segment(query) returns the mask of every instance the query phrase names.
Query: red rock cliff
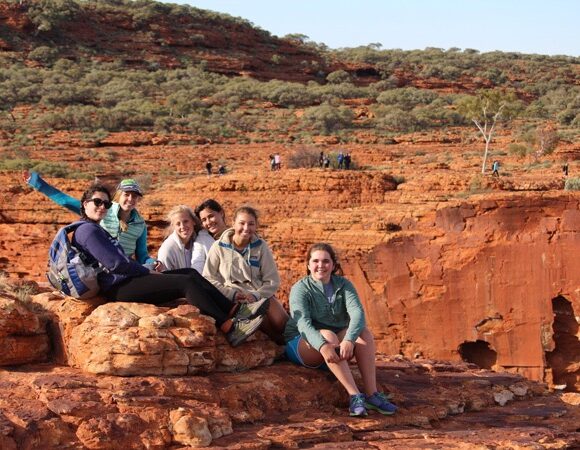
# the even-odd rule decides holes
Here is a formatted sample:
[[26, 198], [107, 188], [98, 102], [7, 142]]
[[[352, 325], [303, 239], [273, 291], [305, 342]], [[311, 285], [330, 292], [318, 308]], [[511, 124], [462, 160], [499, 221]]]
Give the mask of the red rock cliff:
[[402, 353], [408, 356], [420, 355], [451, 360], [465, 359], [484, 367], [518, 372], [530, 378], [567, 385], [568, 389], [577, 390], [580, 386], [578, 326], [574, 319], [580, 312], [579, 265], [577, 256], [580, 251], [580, 211], [578, 198], [570, 195], [553, 195], [535, 196], [521, 195], [495, 198], [440, 207], [422, 223], [422, 231], [399, 233], [373, 247], [369, 252], [349, 264], [348, 271], [362, 293], [371, 326], [379, 340], [379, 348], [386, 353]]

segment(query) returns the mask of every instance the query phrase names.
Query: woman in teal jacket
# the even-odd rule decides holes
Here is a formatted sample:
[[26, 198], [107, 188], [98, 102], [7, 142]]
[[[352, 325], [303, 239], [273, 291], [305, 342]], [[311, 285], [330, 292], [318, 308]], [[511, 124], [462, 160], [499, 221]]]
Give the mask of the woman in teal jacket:
[[[155, 269], [160, 271], [165, 268], [148, 255], [147, 246], [147, 227], [144, 220], [140, 215], [136, 208], [143, 194], [139, 185], [134, 179], [124, 179], [119, 184], [113, 198], [113, 204], [99, 224], [113, 237], [118, 240], [125, 253], [133, 258], [139, 263], [155, 265]], [[37, 172], [24, 172], [23, 177], [29, 185], [55, 202], [76, 214], [81, 215], [81, 201], [60, 191], [43, 180]]]
[[[334, 249], [327, 243], [317, 243], [310, 248], [307, 255], [307, 276], [296, 283], [291, 289], [289, 302], [291, 317], [287, 322], [284, 335], [286, 342], [286, 355], [291, 362], [311, 368], [329, 368], [350, 395], [350, 404], [349, 411], [351, 416], [366, 416], [369, 408], [386, 415], [395, 414], [397, 407], [389, 402], [385, 394], [377, 390], [374, 339], [372, 333], [366, 328], [364, 311], [355, 288], [350, 281], [339, 275], [341, 271]], [[355, 382], [348, 362], [355, 357], [364, 385], [364, 393], [360, 392]]]

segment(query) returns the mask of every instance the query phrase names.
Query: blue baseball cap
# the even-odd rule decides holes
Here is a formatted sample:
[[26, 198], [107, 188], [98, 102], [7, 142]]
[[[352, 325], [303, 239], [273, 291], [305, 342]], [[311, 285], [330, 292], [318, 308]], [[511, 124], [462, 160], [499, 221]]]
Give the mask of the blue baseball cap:
[[117, 191], [118, 190], [126, 192], [134, 192], [143, 197], [143, 193], [137, 181], [133, 179], [125, 179], [121, 181], [117, 187]]

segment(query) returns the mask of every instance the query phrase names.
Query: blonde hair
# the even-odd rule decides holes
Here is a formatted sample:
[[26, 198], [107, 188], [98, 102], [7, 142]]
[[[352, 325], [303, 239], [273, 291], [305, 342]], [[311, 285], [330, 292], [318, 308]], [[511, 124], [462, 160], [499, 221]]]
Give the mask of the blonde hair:
[[[128, 223], [120, 217], [121, 208], [120, 210], [119, 208], [119, 215], [118, 213], [119, 223], [119, 227], [122, 232], [126, 232], [128, 228]], [[118, 201], [120, 200], [120, 196], [124, 191], [117, 189], [114, 194], [112, 201], [117, 203], [121, 203]]]
[[195, 239], [197, 235], [202, 228], [201, 222], [194, 212], [189, 206], [183, 205], [178, 205], [174, 207], [167, 213], [166, 220], [169, 224], [164, 233], [165, 237], [169, 236], [173, 232], [175, 228], [173, 224], [173, 217], [179, 214], [186, 214], [192, 219], [194, 227], [194, 232], [191, 239]]

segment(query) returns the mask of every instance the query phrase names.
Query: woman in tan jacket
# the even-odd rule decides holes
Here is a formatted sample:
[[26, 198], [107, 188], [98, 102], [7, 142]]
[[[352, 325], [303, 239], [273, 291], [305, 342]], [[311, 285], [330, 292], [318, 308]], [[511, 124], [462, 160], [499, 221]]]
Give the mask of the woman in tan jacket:
[[233, 228], [224, 231], [219, 239], [212, 246], [208, 254], [203, 272], [203, 276], [216, 286], [224, 295], [235, 302], [246, 303], [252, 303], [264, 298], [270, 298], [268, 310], [261, 328], [265, 332], [277, 343], [284, 344], [282, 336], [288, 316], [281, 303], [275, 296], [280, 284], [280, 280], [275, 261], [273, 255], [266, 242], [257, 235], [258, 214], [255, 209], [247, 206], [243, 206], [235, 210]]

